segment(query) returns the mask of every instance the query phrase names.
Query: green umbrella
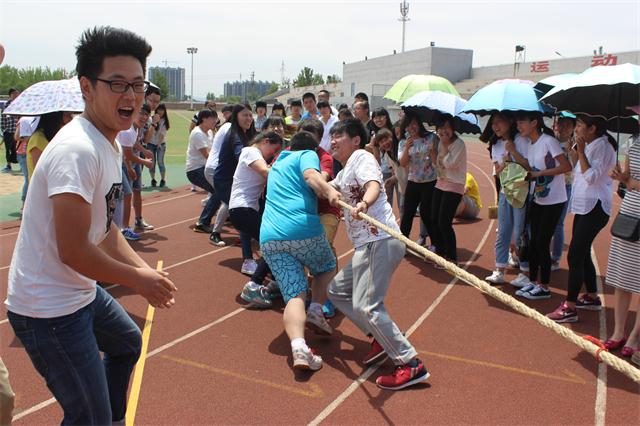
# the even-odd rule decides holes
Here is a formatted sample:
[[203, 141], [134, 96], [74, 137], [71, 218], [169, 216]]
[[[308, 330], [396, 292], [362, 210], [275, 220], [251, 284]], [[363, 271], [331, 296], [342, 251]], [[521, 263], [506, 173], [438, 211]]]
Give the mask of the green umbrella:
[[452, 94], [458, 97], [461, 97], [452, 83], [445, 78], [433, 75], [407, 75], [396, 82], [387, 92], [384, 97], [399, 103], [408, 99], [412, 96], [420, 92], [427, 91], [439, 91]]
[[527, 175], [528, 173], [526, 169], [519, 164], [514, 162], [508, 162], [505, 167], [500, 173], [500, 180], [502, 189], [506, 199], [509, 204], [516, 208], [521, 208], [524, 206], [530, 186], [530, 182], [526, 180]]

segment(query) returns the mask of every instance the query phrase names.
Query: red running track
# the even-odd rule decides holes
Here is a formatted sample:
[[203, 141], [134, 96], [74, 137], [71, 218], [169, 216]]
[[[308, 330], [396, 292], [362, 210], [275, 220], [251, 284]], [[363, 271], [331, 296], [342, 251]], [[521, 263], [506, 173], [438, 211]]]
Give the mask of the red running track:
[[[373, 373], [360, 362], [368, 349], [368, 340], [347, 320], [339, 315], [330, 321], [336, 330], [331, 338], [308, 335], [308, 341], [324, 357], [324, 369], [312, 375], [296, 374], [291, 370], [290, 346], [282, 327], [282, 304], [269, 311], [247, 310], [238, 295], [247, 278], [238, 272], [241, 263], [239, 247], [216, 248], [208, 244], [206, 235], [193, 233], [189, 228], [199, 212], [202, 194], [193, 195], [185, 188], [145, 197], [145, 219], [157, 226], [133, 246], [152, 265], [161, 259], [179, 288], [174, 309], [156, 311], [136, 419], [138, 424], [319, 424], [414, 424], [418, 423], [455, 424], [592, 424], [637, 424], [640, 417], [640, 387], [618, 373], [598, 365], [594, 359], [555, 334], [415, 257], [406, 257], [396, 273], [385, 304], [401, 329], [406, 330], [432, 375], [427, 384], [398, 392], [382, 391], [375, 386], [375, 376], [393, 370], [389, 360]], [[10, 372], [12, 385], [17, 394], [16, 424], [59, 424], [62, 413], [7, 324], [4, 306], [0, 310], [0, 353]], [[491, 272], [494, 261], [495, 222], [488, 220], [486, 207], [495, 197], [490, 174], [491, 167], [484, 144], [468, 143], [470, 169], [479, 183], [484, 207], [479, 221], [455, 224], [461, 261], [469, 262], [468, 271], [482, 278]], [[579, 323], [567, 325], [579, 333], [605, 337], [613, 328], [612, 289], [603, 287], [606, 310], [581, 313]], [[7, 273], [19, 222], [0, 223], [0, 298], [6, 297]], [[552, 310], [562, 301], [568, 270], [563, 258], [562, 269], [552, 274], [552, 300], [526, 303], [544, 313]], [[142, 327], [147, 303], [122, 286], [109, 290]], [[593, 248], [601, 276], [605, 273], [610, 238], [608, 228], [598, 236]], [[341, 266], [350, 259], [351, 248], [342, 225], [335, 243]], [[236, 234], [230, 229], [223, 237], [232, 242]], [[568, 217], [565, 229], [569, 240], [572, 219]], [[502, 290], [511, 295], [515, 290], [506, 284]], [[412, 234], [418, 235], [417, 219]], [[634, 317], [630, 314], [628, 330]]]

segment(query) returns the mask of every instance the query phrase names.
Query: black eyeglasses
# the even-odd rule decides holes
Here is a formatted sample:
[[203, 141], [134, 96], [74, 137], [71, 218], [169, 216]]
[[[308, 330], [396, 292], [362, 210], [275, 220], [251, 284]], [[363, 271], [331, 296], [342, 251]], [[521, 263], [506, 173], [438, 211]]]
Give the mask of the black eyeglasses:
[[109, 85], [111, 90], [116, 93], [124, 93], [128, 91], [130, 86], [135, 93], [145, 93], [149, 86], [149, 82], [145, 81], [137, 81], [132, 83], [122, 80], [108, 80], [95, 77], [94, 80], [99, 81], [105, 83]]

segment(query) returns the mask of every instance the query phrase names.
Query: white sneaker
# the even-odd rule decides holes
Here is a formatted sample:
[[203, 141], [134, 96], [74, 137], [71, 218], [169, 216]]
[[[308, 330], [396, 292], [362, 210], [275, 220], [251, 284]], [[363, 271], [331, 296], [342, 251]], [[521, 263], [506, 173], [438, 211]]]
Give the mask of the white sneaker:
[[251, 259], [245, 259], [243, 262], [241, 269], [241, 273], [244, 274], [249, 275], [253, 275], [255, 272], [257, 268], [257, 263], [255, 260]]
[[551, 298], [551, 294], [549, 290], [545, 289], [540, 285], [535, 285], [534, 287], [526, 292], [523, 292], [522, 297], [531, 300], [538, 300], [547, 299]]
[[318, 312], [313, 309], [309, 309], [306, 314], [306, 323], [308, 327], [314, 331], [319, 334], [326, 335], [331, 335], [333, 331], [331, 326], [328, 323], [322, 312]]
[[300, 348], [292, 350], [293, 360], [293, 369], [311, 370], [316, 371], [322, 368], [322, 359], [320, 356], [312, 354], [311, 350], [306, 350]]
[[531, 284], [531, 283], [529, 279], [525, 274], [521, 272], [518, 275], [515, 279], [511, 281], [511, 285], [515, 286], [513, 287], [523, 288]]
[[505, 282], [504, 277], [504, 273], [500, 271], [496, 270], [495, 269], [491, 275], [485, 278], [485, 282], [486, 281], [492, 284], [501, 284]]

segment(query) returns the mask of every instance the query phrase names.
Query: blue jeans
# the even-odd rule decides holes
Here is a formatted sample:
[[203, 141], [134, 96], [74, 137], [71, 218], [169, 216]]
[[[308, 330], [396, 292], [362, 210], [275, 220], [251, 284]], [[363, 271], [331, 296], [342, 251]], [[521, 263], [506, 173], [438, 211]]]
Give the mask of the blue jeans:
[[515, 208], [508, 203], [502, 191], [499, 195], [498, 212], [498, 231], [495, 244], [496, 268], [503, 268], [507, 266], [509, 253], [510, 244], [513, 238], [517, 246], [524, 228], [525, 220], [526, 207], [519, 208]]
[[[64, 414], [62, 424], [77, 424], [110, 425], [112, 421], [122, 420], [125, 415], [127, 390], [131, 373], [140, 355], [141, 347], [141, 334], [139, 329], [119, 303], [98, 285], [95, 300], [88, 305], [71, 314], [55, 318], [32, 318], [8, 312], [8, 319], [16, 335], [20, 340], [39, 374], [44, 378], [48, 387], [62, 407]], [[104, 359], [99, 355], [104, 351]]]
[[564, 224], [566, 216], [569, 206], [571, 197], [572, 189], [572, 184], [566, 185], [567, 201], [564, 206], [559, 220], [553, 235], [552, 246], [552, 262], [559, 262], [561, 258], [564, 244]]
[[211, 194], [204, 208], [203, 209], [198, 221], [200, 224], [210, 226], [213, 217], [219, 208], [221, 203], [221, 201], [217, 195], [214, 188], [205, 177], [205, 166], [187, 172], [187, 179], [193, 184], [204, 189]]
[[149, 143], [146, 147], [153, 153], [152, 160], [152, 166], [149, 170], [150, 175], [154, 178], [156, 169], [156, 163], [158, 166], [161, 174], [163, 177], [166, 170], [164, 159], [166, 148], [166, 143], [164, 143], [157, 145]]
[[24, 181], [21, 196], [21, 200], [24, 202], [26, 198], [29, 180], [28, 175], [28, 170], [27, 163], [26, 154], [17, 154], [17, 159], [24, 177]]

